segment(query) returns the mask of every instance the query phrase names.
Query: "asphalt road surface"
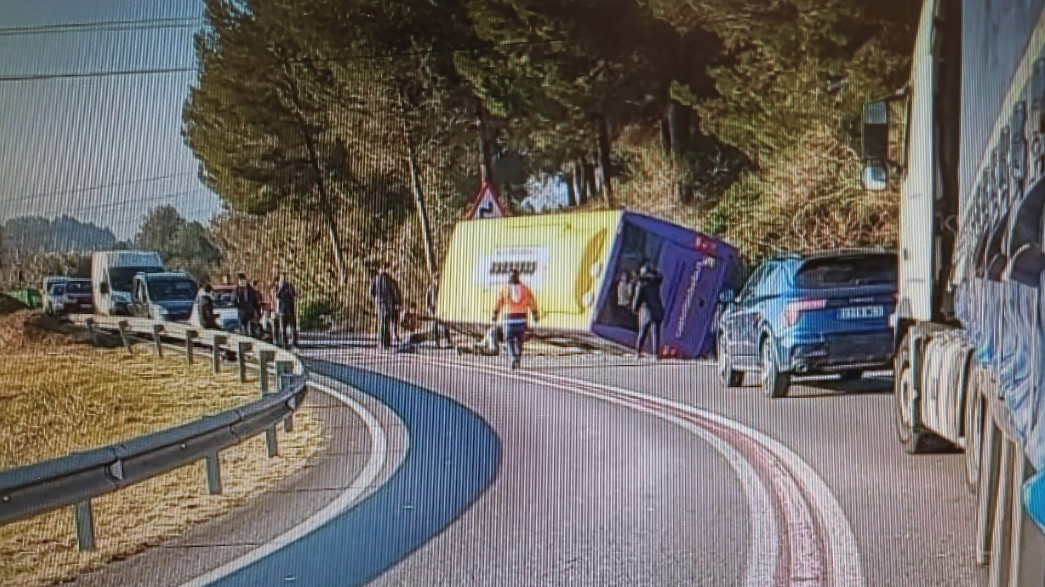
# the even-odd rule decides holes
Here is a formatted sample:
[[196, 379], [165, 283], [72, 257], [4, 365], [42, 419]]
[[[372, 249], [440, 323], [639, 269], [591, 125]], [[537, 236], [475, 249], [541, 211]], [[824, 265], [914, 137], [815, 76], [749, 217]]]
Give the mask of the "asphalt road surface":
[[[501, 358], [460, 357], [427, 349], [415, 355], [330, 347], [309, 351], [314, 370], [376, 393], [397, 412], [411, 431], [411, 447], [421, 446], [396, 475], [334, 533], [261, 563], [268, 565], [230, 578], [229, 584], [257, 584], [278, 578], [303, 584], [340, 576], [339, 584], [370, 581], [377, 585], [983, 585], [987, 575], [972, 559], [974, 498], [963, 487], [961, 454], [905, 455], [894, 440], [889, 379], [867, 379], [843, 388], [838, 380], [796, 384], [789, 398], [768, 400], [753, 386], [726, 390], [718, 382], [712, 365], [689, 362], [643, 362], [602, 355], [528, 359], [520, 371], [509, 371]], [[361, 534], [369, 555], [381, 560], [362, 575], [338, 575], [351, 569]]]

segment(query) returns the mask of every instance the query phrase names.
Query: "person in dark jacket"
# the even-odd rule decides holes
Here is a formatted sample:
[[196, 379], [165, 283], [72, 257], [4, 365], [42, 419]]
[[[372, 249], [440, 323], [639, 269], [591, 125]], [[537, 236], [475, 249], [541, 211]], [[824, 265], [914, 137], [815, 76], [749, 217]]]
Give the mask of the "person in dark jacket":
[[636, 357], [641, 358], [646, 339], [652, 330], [653, 336], [653, 353], [659, 361], [659, 351], [661, 343], [661, 327], [664, 316], [664, 309], [660, 291], [663, 278], [651, 265], [645, 263], [640, 270], [639, 275], [636, 281], [632, 304], [632, 309], [639, 317], [639, 334], [636, 345]]
[[370, 285], [369, 294], [374, 303], [379, 323], [379, 335], [380, 345], [383, 350], [388, 350], [391, 346], [391, 338], [395, 323], [399, 318], [399, 313], [402, 306], [402, 298], [399, 287], [395, 280], [388, 272], [388, 265], [383, 263]]
[[208, 283], [203, 287], [203, 292], [198, 301], [199, 305], [199, 311], [200, 325], [205, 329], [218, 329], [218, 324], [212, 294], [214, 288]]
[[253, 336], [254, 312], [257, 305], [253, 291], [244, 273], [238, 273], [238, 285], [235, 292], [234, 302], [237, 310], [240, 333], [247, 336]]
[[275, 314], [278, 318], [279, 340], [284, 346], [288, 344], [287, 331], [289, 327], [293, 338], [291, 343], [295, 348], [299, 347], [298, 330], [296, 316], [296, 291], [281, 272], [274, 292]]

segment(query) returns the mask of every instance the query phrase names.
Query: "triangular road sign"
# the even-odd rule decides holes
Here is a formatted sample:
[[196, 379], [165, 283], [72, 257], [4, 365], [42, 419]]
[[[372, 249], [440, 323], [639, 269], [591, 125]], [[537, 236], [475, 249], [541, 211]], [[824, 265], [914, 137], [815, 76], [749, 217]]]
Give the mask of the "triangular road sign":
[[494, 186], [488, 183], [483, 183], [480, 187], [479, 191], [471, 199], [466, 209], [466, 219], [499, 218], [507, 216], [506, 210], [502, 204]]

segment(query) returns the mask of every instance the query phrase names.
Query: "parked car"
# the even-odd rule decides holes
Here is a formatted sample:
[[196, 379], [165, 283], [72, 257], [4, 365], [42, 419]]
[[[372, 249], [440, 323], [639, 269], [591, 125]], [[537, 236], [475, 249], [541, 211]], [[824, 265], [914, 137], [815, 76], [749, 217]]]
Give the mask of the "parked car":
[[721, 301], [726, 303], [719, 320], [716, 346], [719, 375], [726, 386], [740, 386], [745, 372], [759, 372], [764, 393], [773, 398], [786, 396], [792, 375], [839, 373], [846, 379], [860, 378], [864, 371], [890, 368], [894, 349], [893, 330], [889, 319], [895, 308], [897, 289], [897, 259], [894, 253], [850, 250], [803, 256], [795, 255], [771, 259], [757, 269], [737, 296], [725, 291]]
[[53, 283], [45, 296], [43, 304], [44, 312], [49, 315], [55, 315], [75, 313], [93, 313], [93, 303], [90, 280], [86, 279], [67, 279], [62, 282]]
[[178, 321], [189, 319], [193, 308], [198, 288], [196, 283], [187, 273], [162, 272], [143, 272], [134, 276], [132, 282], [132, 301], [129, 307], [131, 315], [155, 320]]
[[52, 283], [45, 292], [42, 305], [44, 313], [49, 316], [53, 316], [64, 311], [64, 305], [65, 283], [62, 282], [58, 283]]

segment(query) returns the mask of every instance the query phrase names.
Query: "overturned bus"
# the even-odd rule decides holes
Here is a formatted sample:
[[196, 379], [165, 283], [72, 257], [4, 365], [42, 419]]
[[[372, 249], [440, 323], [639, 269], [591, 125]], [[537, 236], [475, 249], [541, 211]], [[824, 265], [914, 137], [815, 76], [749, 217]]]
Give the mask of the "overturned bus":
[[542, 315], [533, 335], [541, 339], [594, 346], [635, 345], [639, 321], [626, 300], [618, 299], [618, 285], [624, 275], [637, 273], [642, 264], [649, 263], [663, 275], [661, 294], [665, 309], [660, 357], [694, 358], [711, 352], [720, 291], [739, 287], [741, 262], [738, 251], [727, 243], [668, 222], [632, 212], [608, 210], [564, 213], [463, 221], [456, 226], [442, 271], [436, 312], [439, 319], [467, 332], [478, 333], [489, 325], [496, 294], [512, 270], [519, 270], [523, 281], [533, 291]]

